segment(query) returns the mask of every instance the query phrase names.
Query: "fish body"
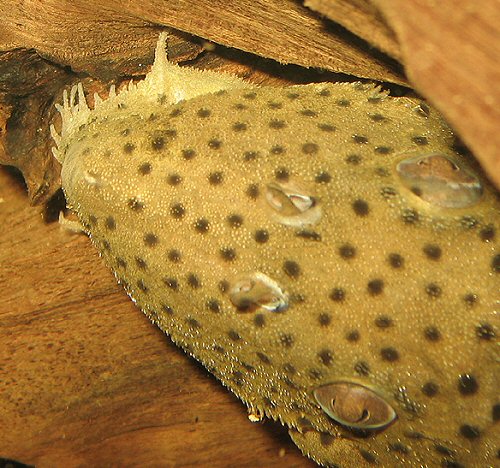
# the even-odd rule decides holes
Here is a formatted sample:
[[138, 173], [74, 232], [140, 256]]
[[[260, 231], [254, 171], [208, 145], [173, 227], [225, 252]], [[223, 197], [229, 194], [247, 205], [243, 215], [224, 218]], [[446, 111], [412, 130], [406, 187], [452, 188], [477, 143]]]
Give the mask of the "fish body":
[[57, 145], [53, 153], [62, 163], [62, 184], [68, 202], [105, 261], [136, 304], [184, 350], [201, 362], [252, 410], [283, 422], [305, 454], [327, 466], [493, 466], [498, 463], [499, 435], [498, 311], [500, 295], [498, 234], [500, 205], [498, 194], [467, 157], [456, 150], [456, 138], [438, 114], [418, 99], [392, 98], [375, 86], [358, 83], [321, 83], [280, 88], [253, 86], [233, 77], [177, 67], [166, 60], [162, 34], [152, 71], [145, 80], [88, 108], [81, 87], [73, 89], [59, 108], [63, 118], [61, 134], [52, 131]]

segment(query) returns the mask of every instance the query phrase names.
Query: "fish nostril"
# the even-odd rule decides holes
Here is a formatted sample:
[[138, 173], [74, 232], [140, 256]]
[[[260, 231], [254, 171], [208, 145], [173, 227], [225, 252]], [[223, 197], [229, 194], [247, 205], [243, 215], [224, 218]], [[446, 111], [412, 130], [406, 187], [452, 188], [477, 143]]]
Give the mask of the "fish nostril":
[[477, 176], [467, 169], [459, 165], [449, 157], [440, 153], [432, 153], [403, 159], [397, 164], [396, 169], [401, 183], [416, 196], [430, 204], [444, 208], [462, 208], [471, 206], [479, 202], [482, 196], [483, 188], [481, 183]]
[[352, 382], [342, 381], [320, 386], [313, 391], [313, 395], [320, 406], [327, 415], [338, 423], [350, 428], [376, 430], [385, 428], [391, 424], [396, 418], [396, 413], [390, 404], [373, 390], [360, 384]]
[[266, 185], [265, 199], [268, 205], [272, 210], [273, 215], [277, 221], [283, 224], [293, 226], [300, 226], [316, 224], [320, 221], [321, 215], [321, 208], [316, 197], [308, 193], [306, 189], [296, 184], [287, 182], [273, 182]]

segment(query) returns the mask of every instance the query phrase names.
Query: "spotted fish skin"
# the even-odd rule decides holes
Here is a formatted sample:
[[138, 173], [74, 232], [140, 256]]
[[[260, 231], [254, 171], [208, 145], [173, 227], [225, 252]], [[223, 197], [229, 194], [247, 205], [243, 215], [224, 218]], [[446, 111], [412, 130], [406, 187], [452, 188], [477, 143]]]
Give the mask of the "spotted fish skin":
[[[323, 83], [283, 88], [254, 87], [234, 78], [182, 69], [166, 62], [161, 36], [154, 68], [146, 80], [88, 109], [81, 86], [59, 108], [63, 118], [61, 136], [54, 131], [55, 155], [62, 163], [62, 184], [70, 208], [75, 212], [104, 259], [137, 305], [180, 346], [202, 363], [252, 409], [285, 423], [301, 450], [319, 463], [333, 466], [492, 466], [498, 463], [498, 394], [499, 198], [494, 189], [454, 147], [455, 137], [438, 114], [417, 99], [391, 98], [372, 85]], [[474, 201], [450, 208], [434, 202], [401, 178], [398, 163], [427, 155], [442, 155], [440, 164], [475, 175]], [[355, 408], [334, 399], [319, 403], [317, 389], [330, 385], [355, 399]], [[364, 420], [386, 403], [391, 419], [363, 429]], [[470, 176], [459, 190], [470, 190]]]

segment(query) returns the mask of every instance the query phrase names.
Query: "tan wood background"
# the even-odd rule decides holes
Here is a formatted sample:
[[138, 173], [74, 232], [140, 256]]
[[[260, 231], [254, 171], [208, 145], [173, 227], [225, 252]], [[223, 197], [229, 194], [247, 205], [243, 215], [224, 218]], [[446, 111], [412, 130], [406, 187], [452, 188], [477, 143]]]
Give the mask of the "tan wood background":
[[[309, 467], [314, 464], [302, 456], [278, 422], [251, 423], [242, 404], [199, 365], [171, 343], [132, 303], [104, 265], [86, 237], [63, 232], [57, 222], [45, 222], [39, 207], [30, 207], [23, 181], [4, 168], [0, 168], [0, 421], [0, 457], [8, 457], [40, 467], [122, 466]], [[54, 219], [58, 206], [55, 202], [45, 214], [46, 219]]]

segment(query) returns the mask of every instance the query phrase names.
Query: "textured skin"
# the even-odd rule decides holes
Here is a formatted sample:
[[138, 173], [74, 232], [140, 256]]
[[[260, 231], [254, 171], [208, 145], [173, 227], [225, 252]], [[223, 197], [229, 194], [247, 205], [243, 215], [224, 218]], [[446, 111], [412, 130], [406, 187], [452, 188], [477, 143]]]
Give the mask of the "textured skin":
[[[80, 96], [80, 104], [67, 105], [56, 155], [63, 163], [62, 180], [67, 199], [104, 259], [139, 307], [172, 339], [203, 364], [251, 408], [293, 427], [291, 435], [300, 448], [319, 463], [334, 466], [493, 466], [499, 462], [498, 392], [499, 197], [480, 174], [484, 192], [480, 202], [466, 208], [444, 208], [425, 202], [402, 184], [394, 167], [401, 160], [432, 152], [444, 153], [462, 166], [469, 166], [467, 158], [454, 151], [454, 136], [435, 112], [416, 100], [389, 98], [370, 85], [325, 83], [285, 88], [230, 89], [203, 95], [204, 84], [211, 76], [193, 74], [191, 79], [198, 83], [199, 96], [176, 103], [133, 88], [88, 112]], [[394, 408], [398, 418], [385, 429], [365, 432], [344, 427], [326, 416], [311, 394], [316, 387], [341, 380], [368, 386]], [[288, 308], [280, 313], [261, 308], [237, 309], [229, 294], [237, 279], [259, 271], [276, 282], [288, 299]], [[268, 184], [298, 189], [306, 197], [314, 197], [320, 220], [311, 225], [295, 226], [284, 223], [267, 201]]]

